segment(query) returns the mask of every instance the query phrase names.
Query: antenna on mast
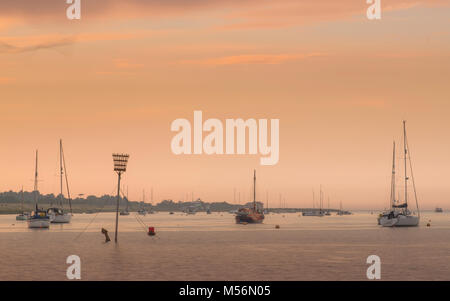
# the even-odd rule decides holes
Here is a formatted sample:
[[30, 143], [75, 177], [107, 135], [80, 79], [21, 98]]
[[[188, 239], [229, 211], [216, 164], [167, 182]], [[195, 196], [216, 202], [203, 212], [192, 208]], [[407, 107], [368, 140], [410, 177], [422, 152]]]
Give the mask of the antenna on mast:
[[253, 191], [254, 189], [253, 194], [253, 203], [254, 211], [256, 211], [256, 170], [254, 170], [254, 185], [253, 189], [254, 187]]

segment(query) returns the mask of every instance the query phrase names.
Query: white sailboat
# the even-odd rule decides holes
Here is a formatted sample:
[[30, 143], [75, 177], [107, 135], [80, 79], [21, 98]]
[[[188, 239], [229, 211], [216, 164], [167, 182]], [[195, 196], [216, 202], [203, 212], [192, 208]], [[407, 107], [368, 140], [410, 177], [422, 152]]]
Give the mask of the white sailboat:
[[[60, 140], [60, 193], [59, 198], [60, 200], [59, 207], [49, 208], [47, 212], [50, 218], [51, 223], [70, 223], [72, 215], [71, 202], [70, 194], [67, 175], [65, 162], [62, 143], [62, 140]], [[63, 208], [63, 201], [64, 197], [63, 188], [63, 179], [64, 175], [66, 181], [68, 197], [70, 206], [70, 213], [65, 212]]]
[[[395, 150], [395, 143], [394, 141], [393, 164], [391, 186], [391, 208], [389, 211], [382, 213], [378, 219], [379, 226], [388, 227], [404, 227], [419, 226], [420, 215], [417, 196], [413, 174], [410, 154], [406, 131], [406, 120], [403, 123], [404, 156], [404, 163], [405, 173], [404, 177], [405, 185], [405, 190], [404, 203], [400, 204], [398, 200], [396, 200], [396, 177]], [[408, 182], [410, 179], [408, 175], [408, 160], [411, 174], [418, 215], [414, 215], [408, 208]]]
[[35, 210], [32, 214], [28, 220], [28, 227], [31, 228], [49, 228], [50, 222], [50, 218], [45, 210], [42, 210], [38, 208], [38, 193], [39, 195], [38, 188], [38, 151], [36, 151], [36, 164], [35, 171], [34, 192], [35, 198]]

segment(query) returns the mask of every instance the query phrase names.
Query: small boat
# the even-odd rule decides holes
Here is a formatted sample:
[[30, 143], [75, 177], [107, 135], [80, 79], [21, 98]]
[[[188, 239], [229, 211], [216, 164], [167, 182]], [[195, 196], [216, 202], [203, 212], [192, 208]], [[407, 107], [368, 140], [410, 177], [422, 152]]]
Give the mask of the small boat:
[[189, 215], [194, 215], [198, 212], [196, 212], [196, 208], [192, 206], [190, 207], [188, 207], [185, 211], [186, 214]]
[[49, 228], [50, 224], [50, 218], [47, 214], [47, 211], [43, 210], [41, 210], [36, 207], [36, 209], [33, 213], [28, 221], [28, 227], [31, 228]]
[[320, 193], [319, 210], [315, 209], [315, 193], [313, 189], [313, 210], [307, 211], [302, 213], [302, 216], [309, 217], [322, 217], [326, 215], [326, 213], [323, 209], [322, 211], [322, 199], [323, 195], [322, 190], [322, 185], [320, 188]]
[[16, 216], [16, 220], [19, 221], [24, 221], [29, 219], [30, 215], [28, 212], [24, 212], [23, 208], [24, 200], [24, 193], [23, 188], [22, 186], [21, 197], [21, 208], [22, 213]]
[[33, 192], [35, 196], [35, 210], [32, 214], [28, 220], [28, 227], [31, 228], [49, 228], [50, 224], [50, 218], [47, 214], [47, 211], [39, 209], [38, 206], [38, 193], [39, 195], [38, 188], [38, 151], [36, 151], [36, 166], [35, 171], [34, 190]]
[[323, 211], [319, 210], [314, 210], [310, 211], [307, 211], [302, 213], [302, 216], [312, 216], [321, 217], [325, 215], [325, 213]]
[[404, 203], [399, 204], [398, 200], [396, 200], [396, 183], [395, 144], [394, 141], [393, 162], [391, 185], [391, 198], [390, 202], [391, 208], [390, 210], [381, 214], [378, 219], [378, 224], [384, 227], [413, 227], [419, 225], [420, 215], [413, 174], [411, 169], [411, 176], [413, 183], [414, 194], [416, 197], [416, 204], [418, 215], [412, 214], [408, 207], [408, 184], [409, 178], [407, 166], [408, 166], [408, 158], [410, 167], [412, 170], [411, 158], [409, 154], [410, 152], [407, 140], [406, 131], [406, 123], [404, 120], [403, 125], [404, 154], [405, 175], [404, 176], [404, 194], [405, 192]]
[[25, 221], [29, 219], [30, 218], [30, 214], [28, 213], [23, 213], [16, 216], [16, 218], [17, 221]]
[[144, 209], [139, 209], [138, 212], [139, 215], [143, 215], [143, 216], [147, 215], [147, 211]]
[[[47, 214], [50, 218], [50, 223], [59, 223], [61, 224], [66, 223], [70, 223], [72, 216], [71, 202], [69, 186], [66, 169], [63, 148], [62, 144], [62, 140], [60, 140], [60, 188], [59, 203], [59, 207], [50, 208], [47, 210]], [[63, 208], [64, 193], [63, 190], [63, 178], [65, 177], [66, 186], [68, 194], [68, 199], [70, 207], [70, 213], [65, 212]]]
[[254, 192], [253, 207], [251, 208], [240, 208], [236, 214], [235, 219], [237, 224], [254, 223], [262, 223], [265, 217], [263, 213], [259, 210], [257, 209], [256, 202], [256, 170], [254, 170]]
[[443, 209], [439, 207], [438, 206], [435, 210], [436, 213], [443, 213]]
[[168, 214], [173, 215], [174, 215], [174, 212], [171, 212]]
[[145, 189], [143, 192], [143, 199], [141, 203], [140, 209], [138, 210], [138, 214], [141, 215], [145, 216], [146, 214], [147, 216], [147, 210], [144, 208], [145, 204], [144, 206], [145, 202]]
[[336, 214], [336, 215], [341, 216], [347, 215], [351, 215], [353, 214], [349, 211], [347, 211], [343, 210], [342, 203], [341, 201], [340, 203], [340, 208], [339, 210]]
[[47, 215], [49, 216], [51, 224], [52, 223], [70, 223], [71, 219], [71, 214], [67, 213], [64, 212], [63, 209], [53, 207], [55, 208], [51, 208], [47, 209]]
[[327, 216], [331, 216], [330, 207], [330, 198], [328, 198], [328, 209], [325, 214]]

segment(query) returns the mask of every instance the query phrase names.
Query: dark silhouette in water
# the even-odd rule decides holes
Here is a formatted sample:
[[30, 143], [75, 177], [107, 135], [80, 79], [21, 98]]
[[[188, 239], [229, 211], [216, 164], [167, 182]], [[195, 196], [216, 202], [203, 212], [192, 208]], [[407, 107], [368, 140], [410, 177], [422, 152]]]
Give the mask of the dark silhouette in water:
[[102, 228], [101, 232], [105, 235], [105, 243], [107, 243], [111, 241], [110, 236], [109, 238], [108, 231], [106, 229]]

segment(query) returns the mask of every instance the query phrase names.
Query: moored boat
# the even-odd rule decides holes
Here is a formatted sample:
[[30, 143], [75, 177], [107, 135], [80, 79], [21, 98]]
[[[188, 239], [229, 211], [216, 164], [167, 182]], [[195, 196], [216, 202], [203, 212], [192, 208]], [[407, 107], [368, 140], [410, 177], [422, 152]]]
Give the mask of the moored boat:
[[[412, 165], [406, 132], [406, 123], [404, 120], [403, 125], [404, 155], [404, 182], [404, 194], [404, 202], [400, 203], [396, 198], [396, 177], [395, 150], [396, 150], [394, 141], [393, 162], [391, 185], [391, 198], [390, 202], [391, 206], [390, 210], [381, 214], [378, 219], [378, 224], [384, 227], [411, 227], [418, 226], [420, 221], [420, 214], [412, 169]], [[411, 170], [411, 174], [418, 215], [414, 215], [408, 208], [408, 182], [410, 179], [408, 173], [408, 159], [409, 161], [409, 166]]]
[[35, 204], [35, 210], [32, 214], [30, 218], [28, 220], [28, 227], [31, 228], [49, 228], [50, 224], [50, 217], [48, 216], [46, 211], [38, 208], [38, 193], [39, 195], [38, 188], [38, 151], [36, 151], [36, 163], [35, 172], [34, 189], [33, 194], [34, 192]]
[[253, 207], [249, 208], [242, 208], [238, 210], [235, 217], [236, 223], [240, 224], [243, 223], [262, 223], [265, 217], [263, 213], [257, 208], [256, 203], [256, 169], [254, 172], [254, 192]]
[[19, 221], [25, 221], [29, 219], [30, 218], [30, 214], [28, 212], [24, 212], [24, 207], [23, 209], [24, 201], [24, 193], [23, 188], [22, 186], [21, 195], [21, 209], [22, 213], [16, 216], [16, 220]]
[[[60, 163], [60, 186], [59, 203], [59, 207], [55, 207], [47, 209], [47, 214], [49, 217], [51, 223], [58, 223], [63, 224], [71, 222], [72, 215], [72, 211], [70, 193], [68, 180], [63, 149], [62, 140], [60, 140], [60, 157], [59, 155]], [[62, 181], [65, 176], [66, 189], [67, 189], [69, 205], [70, 205], [70, 213], [66, 212], [63, 208], [64, 193], [63, 188], [64, 186]]]

